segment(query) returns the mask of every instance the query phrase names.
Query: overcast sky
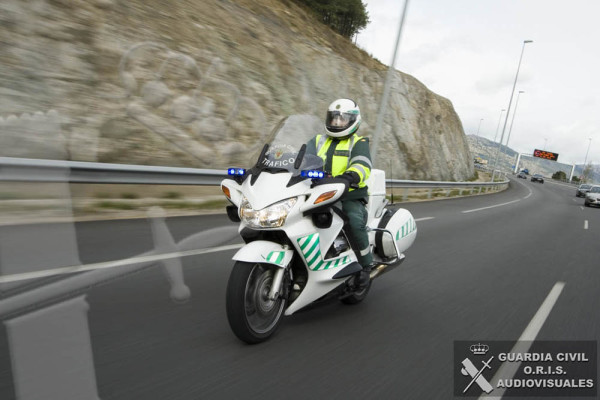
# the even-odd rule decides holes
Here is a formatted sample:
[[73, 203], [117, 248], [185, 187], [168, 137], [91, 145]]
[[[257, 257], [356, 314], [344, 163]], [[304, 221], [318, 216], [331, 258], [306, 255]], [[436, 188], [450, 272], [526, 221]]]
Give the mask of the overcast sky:
[[[537, 148], [559, 153], [559, 162], [583, 164], [591, 139], [588, 162], [600, 164], [600, 0], [452, 0], [411, 0], [409, 4], [395, 68], [415, 77], [436, 93], [451, 100], [462, 122], [466, 134], [476, 134], [481, 118], [480, 136], [494, 140], [502, 108], [507, 110], [524, 39], [535, 41], [526, 45], [505, 134], [504, 144], [509, 132], [518, 91], [525, 91], [520, 94], [509, 145], [513, 150], [530, 154]], [[357, 44], [385, 64], [390, 64], [404, 0], [363, 0], [367, 7], [371, 21], [368, 27], [358, 35]], [[506, 112], [502, 116], [497, 138], [499, 142]]]

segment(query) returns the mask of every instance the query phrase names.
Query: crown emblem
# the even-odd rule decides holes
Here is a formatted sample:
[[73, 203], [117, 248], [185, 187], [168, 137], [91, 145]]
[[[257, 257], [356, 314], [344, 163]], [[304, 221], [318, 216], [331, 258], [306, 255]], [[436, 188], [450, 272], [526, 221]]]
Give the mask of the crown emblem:
[[489, 346], [479, 343], [470, 346], [470, 350], [473, 354], [478, 355], [482, 355], [486, 354], [489, 349]]

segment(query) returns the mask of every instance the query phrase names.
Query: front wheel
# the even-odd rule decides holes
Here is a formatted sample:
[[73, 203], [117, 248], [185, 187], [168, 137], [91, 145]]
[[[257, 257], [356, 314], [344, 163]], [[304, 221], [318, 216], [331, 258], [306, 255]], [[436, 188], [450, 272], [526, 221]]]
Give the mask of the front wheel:
[[277, 329], [282, 319], [287, 299], [280, 297], [275, 300], [269, 300], [268, 295], [272, 285], [276, 267], [269, 264], [251, 263], [237, 261], [234, 266], [229, 279], [226, 297], [226, 306], [228, 321], [233, 332], [239, 339], [250, 344], [259, 343], [269, 338]]

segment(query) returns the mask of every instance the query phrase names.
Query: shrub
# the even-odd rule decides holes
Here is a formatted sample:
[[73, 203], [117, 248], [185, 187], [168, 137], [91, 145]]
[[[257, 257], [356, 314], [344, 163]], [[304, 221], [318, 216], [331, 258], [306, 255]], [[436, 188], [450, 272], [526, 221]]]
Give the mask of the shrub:
[[163, 194], [162, 198], [169, 199], [179, 199], [182, 197], [181, 193], [173, 191], [170, 191]]

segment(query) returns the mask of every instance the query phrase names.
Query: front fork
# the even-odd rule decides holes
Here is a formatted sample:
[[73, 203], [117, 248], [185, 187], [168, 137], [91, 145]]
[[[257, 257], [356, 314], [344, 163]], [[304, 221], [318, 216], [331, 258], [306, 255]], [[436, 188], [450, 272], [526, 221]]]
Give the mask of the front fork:
[[[278, 266], [275, 271], [272, 284], [268, 296], [269, 300], [274, 301], [280, 296], [286, 270], [286, 269], [290, 267], [293, 259], [293, 256], [286, 265], [282, 266]], [[283, 250], [289, 250], [289, 246], [283, 245]]]
[[269, 292], [268, 297], [270, 300], [274, 301], [279, 297], [284, 276], [286, 267], [281, 267], [276, 269], [275, 274], [273, 278], [273, 282], [271, 288]]
[[285, 288], [284, 286], [286, 270], [291, 267], [292, 260], [294, 256], [294, 251], [290, 249], [289, 245], [263, 240], [257, 240], [248, 243], [244, 246], [234, 255], [233, 260], [253, 264], [258, 263], [271, 266], [274, 270], [272, 284], [267, 293], [262, 295], [273, 301], [277, 300], [279, 296], [285, 295]]

